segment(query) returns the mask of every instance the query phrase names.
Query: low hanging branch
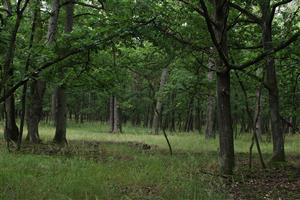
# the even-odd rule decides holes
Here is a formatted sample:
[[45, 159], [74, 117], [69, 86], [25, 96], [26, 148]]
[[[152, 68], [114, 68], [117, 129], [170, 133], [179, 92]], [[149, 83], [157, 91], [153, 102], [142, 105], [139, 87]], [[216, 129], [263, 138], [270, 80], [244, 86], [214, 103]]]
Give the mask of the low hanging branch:
[[38, 68], [34, 71], [29, 73], [30, 74], [25, 75], [25, 77], [10, 88], [6, 90], [5, 94], [4, 95], [0, 97], [0, 103], [3, 102], [10, 96], [20, 87], [26, 83], [31, 79], [38, 77], [41, 72], [62, 61], [74, 55], [84, 52], [88, 50], [95, 49], [99, 48], [101, 45], [104, 46], [110, 44], [112, 40], [118, 37], [125, 37], [133, 34], [132, 31], [136, 30], [136, 29], [147, 25], [153, 22], [156, 18], [153, 18], [145, 22], [139, 23], [125, 30], [122, 30], [105, 38], [94, 43], [83, 47], [74, 49], [52, 60], [45, 63]]

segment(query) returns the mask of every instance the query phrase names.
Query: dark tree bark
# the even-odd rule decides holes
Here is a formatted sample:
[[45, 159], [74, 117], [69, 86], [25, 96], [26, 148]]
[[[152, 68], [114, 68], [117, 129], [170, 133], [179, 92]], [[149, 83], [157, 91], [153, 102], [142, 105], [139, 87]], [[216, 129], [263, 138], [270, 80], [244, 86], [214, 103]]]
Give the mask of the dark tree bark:
[[12, 95], [5, 100], [5, 112], [6, 114], [5, 119], [6, 117], [5, 126], [5, 130], [4, 132], [5, 138], [7, 141], [11, 141], [18, 142], [19, 130], [16, 124], [15, 107], [15, 103], [14, 96]]
[[[65, 84], [63, 83], [56, 88], [54, 93], [55, 105], [55, 125], [56, 129], [55, 134], [53, 141], [57, 143], [67, 143], [66, 134], [67, 113], [66, 95], [65, 92]], [[73, 27], [74, 4], [72, 0], [71, 1], [66, 5], [65, 9], [66, 13], [65, 26], [65, 31], [66, 33], [70, 33], [72, 31]], [[59, 72], [61, 78], [63, 79], [64, 77], [64, 73], [62, 67]]]
[[56, 126], [55, 135], [53, 141], [57, 143], [62, 144], [67, 142], [66, 137], [66, 117], [67, 119], [66, 112], [66, 104], [65, 91], [64, 86], [59, 86], [61, 87], [56, 88], [54, 94], [55, 104], [55, 108], [54, 112], [55, 116], [55, 128]]
[[218, 69], [217, 76], [217, 106], [218, 110], [217, 114], [219, 135], [220, 151], [219, 157], [221, 173], [226, 174], [232, 174], [235, 163], [234, 151], [233, 134], [231, 113], [230, 104], [230, 69], [228, 65], [228, 55], [227, 32], [227, 21], [229, 9], [229, 0], [213, 0], [212, 2], [214, 9], [213, 8], [214, 16], [214, 20], [215, 26], [211, 23], [207, 8], [205, 4], [204, 0], [200, 0], [201, 7], [204, 10], [204, 14], [209, 31], [214, 44], [218, 53], [218, 58], [215, 62]]
[[40, 80], [36, 80], [31, 82], [30, 87], [30, 92], [28, 96], [28, 102], [30, 106], [29, 106], [27, 110], [27, 114], [26, 118], [28, 130], [28, 134], [26, 138], [28, 140], [31, 142], [36, 143], [40, 142], [38, 126], [42, 116], [42, 108], [43, 98], [45, 91], [46, 87], [46, 83]]
[[[36, 143], [40, 141], [39, 135], [39, 131], [38, 129], [42, 114], [43, 108], [43, 99], [46, 87], [46, 83], [44, 80], [40, 79], [38, 80], [32, 80], [30, 84], [30, 92], [28, 97], [27, 112], [27, 118], [28, 134], [26, 138], [30, 141], [34, 143]], [[54, 0], [52, 1], [51, 10], [51, 15], [49, 19], [48, 25], [48, 29], [46, 37], [46, 45], [52, 45], [55, 40], [55, 38], [57, 31], [59, 11], [59, 0]], [[43, 25], [39, 24], [41, 23], [40, 18], [37, 22], [39, 27]], [[42, 38], [38, 36], [37, 40], [41, 41], [43, 39]], [[40, 15], [40, 13], [37, 14]]]
[[[279, 94], [278, 90], [276, 74], [275, 65], [275, 61], [273, 55], [270, 55], [265, 58], [266, 72], [266, 83], [268, 87], [269, 95], [269, 106], [271, 121], [271, 128], [273, 143], [273, 154], [272, 161], [285, 161], [284, 144], [284, 139], [283, 135], [282, 124], [280, 116], [279, 99]], [[265, 0], [260, 2], [260, 6], [262, 13], [262, 23], [261, 23], [263, 47], [265, 52], [273, 51], [272, 32], [272, 17], [271, 12], [272, 12], [270, 0]]]
[[[17, 15], [14, 27], [12, 29], [9, 42], [4, 60], [3, 71], [3, 77], [5, 86], [4, 87], [4, 93], [6, 92], [6, 88], [10, 88], [13, 84], [12, 82], [13, 74], [13, 68], [12, 68], [16, 45], [17, 34], [20, 26], [22, 15], [22, 13], [17, 14]], [[4, 103], [5, 105], [5, 119], [6, 117], [4, 133], [5, 138], [8, 142], [11, 141], [17, 142], [18, 140], [19, 134], [19, 130], [16, 124], [16, 115], [14, 94], [12, 94], [6, 99]]]
[[[32, 80], [29, 84], [30, 90], [29, 94], [26, 95], [26, 93], [27, 83], [24, 84], [24, 102], [26, 98], [27, 99], [26, 106], [27, 107], [26, 112], [26, 120], [28, 132], [26, 139], [31, 142], [36, 143], [40, 142], [38, 127], [42, 116], [43, 106], [43, 98], [45, 91], [46, 85], [44, 81], [42, 80]], [[31, 43], [33, 43], [33, 41], [40, 42], [42, 41], [42, 32], [41, 30], [42, 28], [40, 10], [40, 0], [39, 2], [38, 0], [34, 2], [34, 6], [33, 21], [32, 32]], [[29, 65], [30, 57], [28, 59], [28, 63], [25, 63]], [[33, 47], [33, 44], [29, 45]], [[24, 104], [25, 106], [25, 101]]]

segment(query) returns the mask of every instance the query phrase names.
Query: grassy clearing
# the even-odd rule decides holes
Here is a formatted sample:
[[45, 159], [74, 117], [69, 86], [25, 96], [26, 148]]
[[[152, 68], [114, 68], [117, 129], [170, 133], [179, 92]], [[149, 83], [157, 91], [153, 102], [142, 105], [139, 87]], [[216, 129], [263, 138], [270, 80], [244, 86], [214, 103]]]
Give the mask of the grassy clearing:
[[[69, 125], [68, 130], [68, 137], [73, 140], [92, 140], [101, 141], [124, 142], [133, 141], [146, 143], [152, 145], [156, 145], [163, 149], [168, 149], [167, 144], [163, 135], [151, 135], [148, 129], [137, 127], [125, 126], [123, 129], [125, 134], [112, 134], [108, 133], [109, 128], [106, 124], [94, 123], [87, 124], [73, 124]], [[213, 140], [207, 141], [203, 136], [198, 133], [168, 133], [170, 141], [172, 146], [175, 150], [179, 150], [191, 152], [199, 152], [216, 151], [218, 147], [218, 140]], [[298, 134], [293, 136], [291, 135], [286, 138], [286, 145], [285, 149], [287, 154], [296, 154], [300, 153], [300, 135]], [[239, 135], [235, 143], [235, 151], [239, 153], [248, 153], [251, 141], [251, 137], [248, 133], [243, 135]], [[54, 134], [54, 130], [53, 126], [44, 124], [41, 131], [41, 135], [48, 140], [51, 140]], [[272, 144], [269, 142], [262, 142], [261, 147], [263, 152], [269, 154], [272, 152]], [[267, 139], [262, 139], [265, 141]]]
[[[175, 151], [175, 155], [170, 157], [167, 152], [167, 145], [163, 136], [149, 135], [144, 128], [123, 127], [126, 134], [107, 134], [108, 127], [102, 124], [94, 123], [76, 125], [72, 123], [68, 128], [68, 137], [71, 141], [69, 146], [62, 149], [47, 143], [43, 146], [35, 147], [24, 144], [23, 152], [8, 153], [4, 147], [3, 140], [0, 146], [0, 199], [84, 199], [218, 199], [228, 199], [232, 198], [227, 191], [223, 180], [215, 176], [204, 174], [200, 170], [217, 172], [217, 140], [205, 141], [202, 135], [195, 133], [178, 133], [170, 135], [170, 140]], [[300, 136], [290, 136], [285, 139], [287, 140], [286, 149], [288, 155], [300, 155]], [[250, 140], [250, 136], [240, 136], [235, 143], [237, 157], [243, 157], [248, 151]], [[41, 129], [41, 136], [44, 141], [51, 140], [54, 133], [53, 127], [44, 124]], [[270, 143], [262, 142], [262, 149], [267, 158], [270, 154], [272, 147]], [[149, 150], [135, 142], [140, 142], [155, 145]], [[95, 141], [93, 142], [78, 142], [80, 141]]]

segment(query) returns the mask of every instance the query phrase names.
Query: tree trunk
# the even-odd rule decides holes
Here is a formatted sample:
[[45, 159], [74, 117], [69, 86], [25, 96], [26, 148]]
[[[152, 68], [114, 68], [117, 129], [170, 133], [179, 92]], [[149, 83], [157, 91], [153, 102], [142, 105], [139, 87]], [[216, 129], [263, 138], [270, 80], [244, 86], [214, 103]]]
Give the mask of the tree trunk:
[[62, 144], [67, 142], [66, 137], [66, 117], [67, 119], [66, 112], [66, 103], [65, 90], [63, 86], [59, 86], [61, 87], [56, 88], [54, 93], [55, 105], [54, 116], [55, 114], [55, 128], [56, 126], [55, 135], [53, 141], [57, 143]]
[[176, 109], [175, 100], [176, 96], [175, 92], [172, 92], [171, 97], [171, 104], [172, 106], [170, 116], [171, 120], [170, 118], [170, 126], [169, 128], [171, 132], [175, 132], [176, 131], [175, 118], [175, 107]]
[[[285, 161], [284, 144], [284, 140], [283, 135], [282, 124], [280, 116], [279, 102], [279, 98], [275, 66], [275, 61], [273, 55], [271, 55], [266, 57], [265, 61], [266, 69], [266, 83], [268, 87], [269, 91], [269, 106], [271, 121], [271, 128], [273, 143], [273, 154], [272, 161]], [[262, 37], [264, 51], [267, 52], [271, 51], [273, 49], [272, 38], [272, 28], [271, 11], [270, 0], [260, 1], [260, 5], [262, 12], [262, 19], [263, 21], [261, 25], [263, 39]]]
[[[30, 85], [30, 89], [31, 91], [28, 97], [29, 101], [27, 105], [27, 118], [28, 134], [26, 138], [30, 141], [34, 143], [36, 143], [40, 141], [39, 136], [38, 126], [41, 119], [43, 108], [43, 97], [45, 92], [46, 86], [46, 82], [42, 80], [33, 80], [31, 84]], [[52, 3], [51, 11], [51, 15], [48, 24], [48, 29], [46, 39], [46, 43], [47, 45], [51, 45], [54, 41], [57, 30], [59, 10], [59, 0], [53, 0]], [[37, 22], [39, 27], [43, 25], [39, 24], [41, 23], [40, 18]], [[39, 39], [39, 36], [37, 40], [41, 40], [41, 36]]]
[[157, 100], [154, 112], [153, 120], [152, 125], [152, 132], [156, 134], [158, 134], [159, 130], [161, 113], [162, 107], [162, 102], [161, 93], [167, 80], [168, 74], [168, 68], [164, 68], [162, 71], [160, 83], [160, 87], [159, 88]]
[[[66, 101], [65, 86], [64, 84], [60, 84], [55, 90], [55, 96], [54, 94], [55, 102], [55, 123], [56, 129], [54, 138], [54, 142], [59, 143], [67, 143], [66, 134], [67, 113], [67, 106]], [[70, 33], [72, 30], [73, 26], [73, 22], [74, 6], [73, 1], [71, 1], [66, 5], [65, 10], [66, 10], [65, 29], [65, 33]], [[59, 72], [62, 80], [64, 77], [64, 72], [62, 68], [61, 68]]]
[[[206, 122], [205, 137], [206, 139], [215, 138], [214, 123], [215, 125], [215, 109], [216, 105], [215, 100], [214, 90], [210, 91], [209, 92], [207, 103], [207, 111]], [[213, 62], [210, 58], [209, 60], [209, 71], [207, 77], [210, 84], [213, 82], [213, 77], [215, 72], [210, 69], [215, 66], [214, 65]]]
[[297, 112], [298, 108], [297, 99], [297, 92], [298, 80], [300, 76], [300, 74], [299, 72], [296, 76], [294, 83], [293, 89], [292, 93], [293, 93], [292, 101], [292, 105], [293, 111], [291, 119], [292, 128], [291, 132], [294, 134], [296, 133], [297, 129]]
[[[38, 127], [42, 116], [43, 109], [43, 97], [45, 92], [46, 86], [46, 85], [45, 81], [41, 80], [33, 80], [29, 83], [30, 91], [28, 95], [27, 95], [27, 99], [28, 99], [26, 107], [27, 107], [26, 112], [26, 120], [28, 132], [26, 139], [30, 141], [31, 142], [36, 143], [40, 142]], [[31, 43], [33, 43], [33, 41], [37, 42], [41, 42], [42, 38], [42, 23], [41, 25], [40, 1], [35, 1], [34, 4], [34, 12], [33, 14], [34, 20], [32, 28], [32, 34]], [[26, 96], [26, 90], [24, 90], [24, 97]], [[25, 106], [25, 100], [26, 98], [24, 98], [24, 104]], [[33, 44], [29, 45], [33, 47]]]
[[51, 13], [48, 24], [48, 28], [47, 37], [46, 35], [47, 40], [46, 43], [49, 44], [53, 43], [55, 39], [55, 36], [57, 32], [58, 24], [58, 20], [60, 8], [59, 6], [60, 2], [60, 0], [52, 0], [51, 11]]
[[261, 94], [259, 94], [263, 91], [258, 87], [256, 90], [256, 102], [255, 115], [253, 115], [257, 117], [257, 119], [253, 119], [253, 120], [256, 124], [255, 125], [256, 133], [258, 137], [261, 141], [262, 138], [263, 130], [262, 118], [262, 114], [261, 110], [262, 110], [261, 98]]
[[44, 81], [40, 80], [33, 80], [30, 86], [30, 93], [28, 96], [28, 104], [27, 113], [26, 120], [27, 118], [28, 136], [25, 138], [34, 143], [36, 143], [40, 142], [38, 126], [42, 116], [43, 101], [43, 97], [45, 92], [46, 87], [46, 83]]
[[[232, 174], [235, 163], [234, 153], [234, 149], [233, 134], [231, 113], [230, 96], [230, 70], [226, 66], [223, 59], [219, 55], [219, 58], [215, 62], [219, 70], [217, 74], [217, 102], [218, 110], [217, 114], [219, 134], [220, 156], [219, 160], [220, 164], [221, 173], [228, 174]], [[214, 0], [214, 19], [217, 27], [213, 29], [218, 43], [224, 56], [228, 59], [227, 29], [226, 31], [227, 26], [228, 10], [228, 0]]]
[[110, 101], [110, 118], [111, 132], [113, 133], [117, 133], [121, 131], [120, 127], [119, 116], [119, 112], [117, 98], [115, 96], [111, 96]]
[[[4, 87], [4, 94], [6, 89], [10, 88], [13, 84], [12, 80], [13, 78], [13, 66], [12, 68], [15, 51], [17, 35], [20, 26], [22, 15], [23, 14], [17, 14], [16, 21], [11, 33], [6, 55], [5, 54], [3, 69], [3, 77], [5, 86]], [[4, 132], [5, 138], [8, 141], [12, 141], [17, 142], [18, 140], [19, 134], [19, 130], [16, 124], [16, 118], [15, 103], [14, 94], [10, 95], [5, 101], [5, 107], [6, 119]]]
[[11, 141], [18, 142], [19, 130], [16, 124], [15, 109], [15, 103], [14, 96], [12, 95], [5, 100], [5, 110], [6, 114], [5, 129], [4, 136], [5, 134], [5, 138], [7, 141]]
[[185, 132], [189, 132], [193, 130], [193, 113], [194, 101], [194, 97], [191, 97], [190, 101], [189, 101], [187, 114], [186, 119], [185, 128]]

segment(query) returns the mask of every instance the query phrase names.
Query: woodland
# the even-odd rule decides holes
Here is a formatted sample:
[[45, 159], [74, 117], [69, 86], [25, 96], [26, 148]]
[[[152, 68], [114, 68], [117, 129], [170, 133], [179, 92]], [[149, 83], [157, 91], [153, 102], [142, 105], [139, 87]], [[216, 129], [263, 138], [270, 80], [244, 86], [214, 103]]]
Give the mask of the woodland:
[[23, 199], [216, 199], [300, 199], [300, 107], [300, 0], [71, 0], [0, 0], [0, 133], [0, 200]]

